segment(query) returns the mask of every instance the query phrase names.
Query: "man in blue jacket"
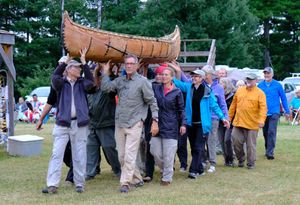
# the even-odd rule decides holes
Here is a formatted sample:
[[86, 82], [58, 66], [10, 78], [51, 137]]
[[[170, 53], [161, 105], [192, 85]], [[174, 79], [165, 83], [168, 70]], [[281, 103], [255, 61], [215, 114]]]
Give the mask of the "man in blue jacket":
[[265, 80], [259, 83], [258, 86], [265, 93], [267, 102], [267, 110], [268, 108], [267, 117], [263, 129], [263, 133], [265, 141], [265, 148], [266, 150], [265, 155], [268, 160], [274, 160], [274, 151], [276, 142], [277, 126], [280, 115], [280, 100], [281, 100], [286, 116], [290, 113], [287, 101], [287, 99], [281, 84], [273, 78], [274, 74], [273, 68], [269, 67], [265, 67], [263, 72]]
[[212, 124], [211, 115], [213, 111], [223, 122], [225, 126], [229, 128], [229, 123], [222, 112], [216, 101], [216, 99], [211, 89], [204, 83], [205, 73], [204, 71], [197, 69], [191, 73], [192, 75], [192, 83], [183, 82], [175, 78], [173, 80], [174, 84], [183, 92], [186, 93], [186, 104], [185, 109], [187, 121], [188, 129], [188, 136], [190, 143], [191, 147], [192, 159], [191, 164], [189, 170], [189, 178], [196, 179], [199, 175], [203, 175], [204, 169], [202, 163], [205, 153], [205, 145], [206, 139], [208, 135], [212, 128]]

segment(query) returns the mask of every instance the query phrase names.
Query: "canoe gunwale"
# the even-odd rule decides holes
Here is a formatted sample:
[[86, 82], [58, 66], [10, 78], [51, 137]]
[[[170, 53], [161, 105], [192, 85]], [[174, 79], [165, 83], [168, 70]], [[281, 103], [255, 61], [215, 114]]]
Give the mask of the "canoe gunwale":
[[69, 16], [67, 11], [65, 11], [64, 16], [64, 21], [68, 20], [67, 21], [76, 27], [78, 27], [85, 30], [89, 30], [93, 32], [100, 33], [102, 33], [106, 35], [112, 35], [118, 37], [126, 38], [131, 39], [139, 39], [149, 41], [164, 42], [169, 43], [173, 43], [179, 33], [179, 27], [176, 25], [174, 30], [173, 33], [160, 37], [156, 38], [152, 37], [139, 36], [139, 35], [122, 34], [105, 30], [92, 28], [78, 24], [71, 20], [71, 19]]

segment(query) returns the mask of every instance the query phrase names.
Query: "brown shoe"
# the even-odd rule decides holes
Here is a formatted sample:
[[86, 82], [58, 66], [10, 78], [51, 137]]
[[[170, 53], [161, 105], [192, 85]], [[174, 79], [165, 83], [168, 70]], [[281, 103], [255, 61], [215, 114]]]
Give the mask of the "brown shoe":
[[160, 185], [163, 186], [169, 186], [171, 182], [167, 181], [165, 181], [161, 180]]
[[47, 188], [42, 189], [42, 193], [49, 194], [56, 194], [57, 192], [57, 187], [53, 186], [48, 186], [50, 187], [45, 187]]

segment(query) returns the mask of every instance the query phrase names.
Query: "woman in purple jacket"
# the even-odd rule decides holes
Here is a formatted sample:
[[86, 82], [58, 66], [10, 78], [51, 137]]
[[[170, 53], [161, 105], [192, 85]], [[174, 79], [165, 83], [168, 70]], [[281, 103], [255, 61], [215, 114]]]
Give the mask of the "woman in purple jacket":
[[177, 149], [178, 138], [178, 134], [183, 135], [186, 131], [186, 123], [184, 101], [182, 92], [173, 84], [172, 80], [175, 74], [171, 68], [166, 68], [162, 74], [162, 84], [153, 84], [153, 88], [159, 109], [158, 118], [159, 133], [151, 138], [150, 145], [151, 145], [150, 150], [151, 153], [154, 157], [156, 163], [162, 171], [161, 185], [165, 186], [169, 185], [172, 181], [173, 173], [174, 160]]

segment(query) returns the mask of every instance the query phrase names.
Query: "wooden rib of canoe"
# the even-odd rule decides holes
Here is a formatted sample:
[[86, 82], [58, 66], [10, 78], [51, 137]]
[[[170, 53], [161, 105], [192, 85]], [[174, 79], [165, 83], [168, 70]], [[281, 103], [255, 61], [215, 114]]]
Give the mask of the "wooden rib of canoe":
[[64, 37], [64, 46], [71, 56], [80, 57], [80, 49], [87, 47], [88, 49], [86, 56], [87, 60], [102, 62], [106, 62], [110, 60], [115, 63], [123, 62], [124, 55], [129, 54], [133, 54], [135, 55], [144, 62], [149, 63], [160, 63], [173, 60], [177, 58], [180, 52], [180, 32], [177, 25], [174, 32], [163, 37], [157, 38], [139, 36], [116, 33], [97, 29], [89, 28], [73, 22], [70, 18], [67, 12], [64, 13], [64, 29], [63, 33]]

